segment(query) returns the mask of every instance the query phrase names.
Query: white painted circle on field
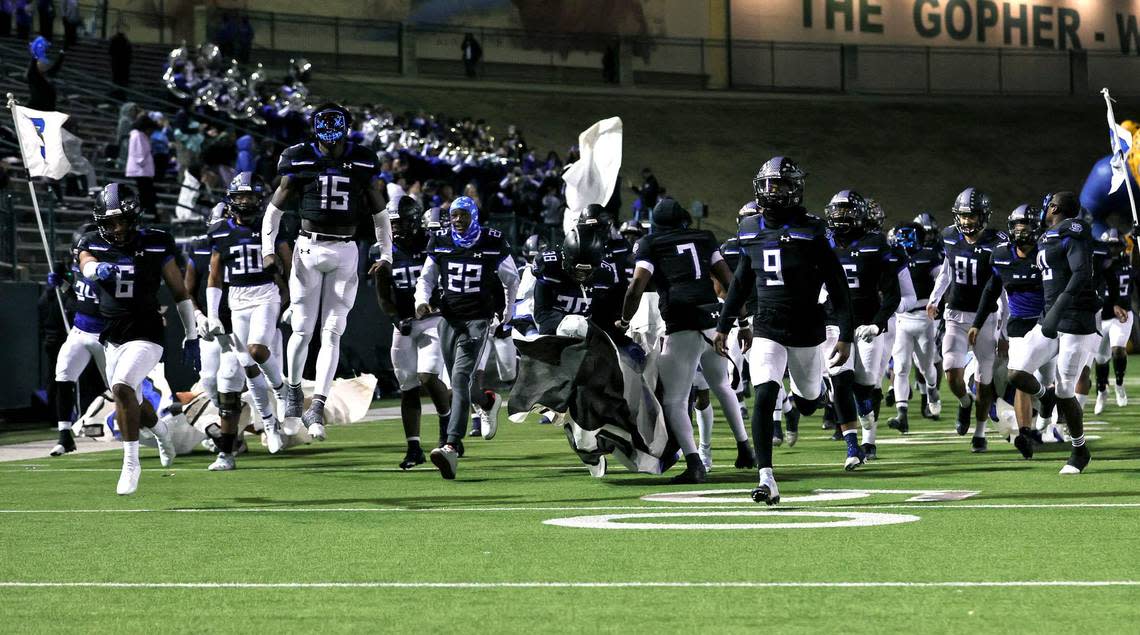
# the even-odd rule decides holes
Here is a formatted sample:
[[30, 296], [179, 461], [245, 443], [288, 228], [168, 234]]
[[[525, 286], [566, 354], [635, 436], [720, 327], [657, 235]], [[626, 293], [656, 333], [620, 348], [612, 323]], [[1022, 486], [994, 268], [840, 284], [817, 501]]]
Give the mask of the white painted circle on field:
[[[906, 514], [854, 512], [794, 511], [706, 511], [702, 512], [660, 512], [625, 514], [610, 514], [551, 519], [543, 521], [543, 524], [566, 527], [597, 529], [690, 530], [804, 529], [865, 527], [899, 524], [919, 521], [920, 517]], [[737, 517], [756, 518], [805, 517], [809, 518], [840, 519], [814, 522], [778, 522], [709, 523], [629, 522], [615, 522], [636, 519], [650, 519], [683, 518]]]
[[[672, 492], [659, 493], [642, 496], [641, 500], [650, 502], [685, 503], [691, 503], [736, 504], [740, 503], [753, 504], [749, 489], [717, 489], [711, 490]], [[788, 503], [798, 503], [835, 501], [857, 499], [869, 496], [867, 492], [857, 491], [835, 491], [802, 496], [787, 496], [781, 497], [781, 502]], [[744, 496], [718, 496], [723, 494], [746, 494]]]

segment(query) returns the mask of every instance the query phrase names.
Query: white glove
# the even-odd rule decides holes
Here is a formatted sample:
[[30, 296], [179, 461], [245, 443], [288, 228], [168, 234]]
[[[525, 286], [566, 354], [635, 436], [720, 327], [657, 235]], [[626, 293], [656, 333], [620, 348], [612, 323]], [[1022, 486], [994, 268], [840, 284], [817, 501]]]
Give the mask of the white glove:
[[213, 341], [213, 336], [210, 330], [209, 321], [206, 315], [200, 311], [195, 311], [195, 321], [196, 329], [199, 339], [206, 341]]
[[279, 322], [282, 324], [291, 326], [291, 318], [293, 310], [293, 305], [289, 304], [282, 312]]
[[856, 338], [868, 343], [872, 341], [876, 336], [880, 334], [880, 328], [876, 325], [860, 325], [855, 330], [855, 336]]
[[212, 336], [217, 336], [225, 333], [225, 327], [219, 318], [208, 318], [208, 324], [209, 334]]

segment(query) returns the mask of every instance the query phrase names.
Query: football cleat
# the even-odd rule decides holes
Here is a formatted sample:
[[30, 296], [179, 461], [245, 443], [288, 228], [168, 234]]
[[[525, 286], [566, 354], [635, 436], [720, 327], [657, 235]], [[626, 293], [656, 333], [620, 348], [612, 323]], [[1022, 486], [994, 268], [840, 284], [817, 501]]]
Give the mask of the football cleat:
[[159, 426], [157, 425], [150, 429], [156, 440], [161, 466], [167, 468], [171, 466], [177, 455], [176, 449], [168, 429], [165, 425]]
[[470, 437], [482, 437], [481, 428], [481, 423], [483, 415], [482, 409], [477, 406], [472, 406], [475, 412], [471, 417], [471, 428], [467, 435]]
[[973, 399], [968, 406], [959, 406], [955, 424], [955, 430], [960, 436], [968, 433], [971, 425], [973, 405]]
[[594, 464], [587, 464], [589, 472], [594, 478], [601, 478], [605, 476], [607, 471], [607, 460], [604, 454], [598, 457], [598, 462]]
[[877, 448], [875, 444], [869, 443], [863, 443], [860, 448], [864, 456], [865, 461], [868, 461], [877, 459]]
[[889, 388], [883, 399], [883, 404], [889, 407], [894, 407], [896, 401], [895, 394], [893, 386]]
[[754, 469], [756, 465], [755, 453], [749, 441], [738, 442], [738, 455], [735, 461], [735, 467], [738, 469]]
[[1091, 454], [1086, 446], [1074, 447], [1066, 464], [1059, 472], [1062, 475], [1072, 475], [1081, 474], [1087, 467], [1091, 460]]
[[906, 409], [902, 409], [897, 412], [896, 416], [888, 420], [888, 427], [897, 431], [904, 435], [909, 432], [909, 428], [908, 417]]
[[844, 436], [841, 428], [837, 426], [831, 436], [830, 439], [834, 441], [842, 441]]
[[798, 440], [798, 432], [789, 430], [786, 435], [787, 442], [790, 448], [795, 446]]
[[455, 479], [459, 455], [455, 447], [449, 443], [439, 448], [434, 449], [430, 454], [431, 461], [440, 471], [442, 478], [449, 480]]
[[866, 457], [862, 449], [857, 446], [848, 447], [847, 457], [845, 461], [844, 468], [847, 471], [853, 471], [858, 467], [862, 465], [866, 462]]
[[279, 430], [279, 424], [276, 418], [272, 416], [264, 422], [265, 426], [264, 432], [265, 436], [265, 445], [270, 454], [275, 454], [280, 452], [284, 446], [284, 442]]
[[1115, 385], [1114, 389], [1117, 406], [1122, 408], [1128, 406], [1128, 398], [1124, 385]]
[[326, 436], [324, 422], [324, 406], [323, 402], [313, 401], [310, 406], [304, 413], [302, 417], [302, 421], [311, 437], [318, 441], [322, 441], [326, 440]]
[[778, 486], [770, 468], [766, 468], [760, 471], [760, 476], [758, 486], [751, 491], [751, 497], [755, 503], [762, 503], [771, 506], [779, 503], [780, 498]]
[[971, 438], [971, 452], [976, 453], [985, 453], [988, 449], [988, 445], [985, 437], [978, 437], [976, 436]]
[[679, 474], [670, 479], [669, 484], [673, 485], [686, 484], [698, 484], [705, 483], [707, 479], [707, 473], [702, 465], [696, 468], [689, 467]]
[[481, 431], [483, 440], [490, 440], [494, 438], [497, 432], [499, 411], [501, 410], [503, 403], [503, 397], [495, 393], [490, 393], [492, 404], [487, 410], [480, 410], [481, 420]]
[[1103, 413], [1107, 403], [1107, 389], [1105, 390], [1098, 390], [1095, 402], [1094, 411], [1094, 415], [1099, 415]]
[[222, 452], [218, 454], [214, 462], [209, 465], [207, 469], [210, 471], [231, 471], [236, 469], [236, 462], [233, 455]]
[[924, 408], [924, 416], [933, 420], [939, 420], [942, 407], [940, 395], [937, 390], [934, 390], [929, 393], [927, 400], [927, 404]]
[[698, 446], [698, 454], [704, 467], [707, 472], [711, 472], [713, 465], [711, 451], [711, 447], [702, 444]]
[[291, 429], [298, 428], [302, 425], [304, 394], [299, 384], [296, 386], [286, 384], [284, 391], [284, 396], [283, 417], [286, 428]]
[[409, 447], [403, 459], [399, 464], [398, 467], [403, 470], [408, 470], [418, 465], [423, 464], [426, 460], [423, 450], [417, 445], [415, 448]]
[[117, 484], [116, 493], [119, 495], [131, 495], [137, 490], [139, 478], [141, 473], [141, 465], [137, 462], [124, 462], [119, 480]]
[[1018, 434], [1013, 441], [1014, 444], [1017, 449], [1025, 459], [1032, 459], [1034, 454], [1034, 444], [1032, 439], [1028, 435], [1022, 434]]
[[50, 456], [59, 456], [76, 451], [76, 446], [73, 435], [70, 430], [60, 431], [59, 442], [51, 449]]

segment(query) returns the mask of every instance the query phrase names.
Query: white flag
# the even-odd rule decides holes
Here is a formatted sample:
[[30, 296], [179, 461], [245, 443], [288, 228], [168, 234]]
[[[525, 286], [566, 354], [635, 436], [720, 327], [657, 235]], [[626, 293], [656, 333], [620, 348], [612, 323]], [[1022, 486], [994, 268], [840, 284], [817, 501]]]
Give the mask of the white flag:
[[66, 156], [63, 148], [62, 125], [70, 117], [64, 113], [39, 111], [16, 105], [12, 110], [20, 141], [22, 158], [30, 176], [59, 179], [70, 172], [71, 165]]
[[576, 222], [577, 215], [591, 203], [606, 204], [615, 189], [621, 166], [623, 126], [621, 117], [613, 117], [596, 123], [579, 135], [579, 145], [580, 159], [568, 167], [563, 174], [567, 205], [566, 218]]

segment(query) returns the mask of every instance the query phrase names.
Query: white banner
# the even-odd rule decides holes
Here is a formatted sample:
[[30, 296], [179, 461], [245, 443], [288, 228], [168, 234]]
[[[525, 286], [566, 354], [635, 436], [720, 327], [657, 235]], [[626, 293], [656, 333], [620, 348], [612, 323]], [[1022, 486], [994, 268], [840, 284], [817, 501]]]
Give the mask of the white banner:
[[579, 135], [579, 145], [580, 159], [566, 168], [564, 174], [566, 201], [567, 206], [566, 217], [576, 220], [579, 212], [592, 203], [605, 204], [613, 193], [621, 167], [623, 127], [621, 117], [613, 117], [596, 123]]
[[63, 145], [62, 125], [70, 117], [64, 113], [39, 111], [16, 105], [12, 110], [20, 141], [22, 158], [30, 176], [60, 179], [71, 171], [71, 165], [66, 156]]

